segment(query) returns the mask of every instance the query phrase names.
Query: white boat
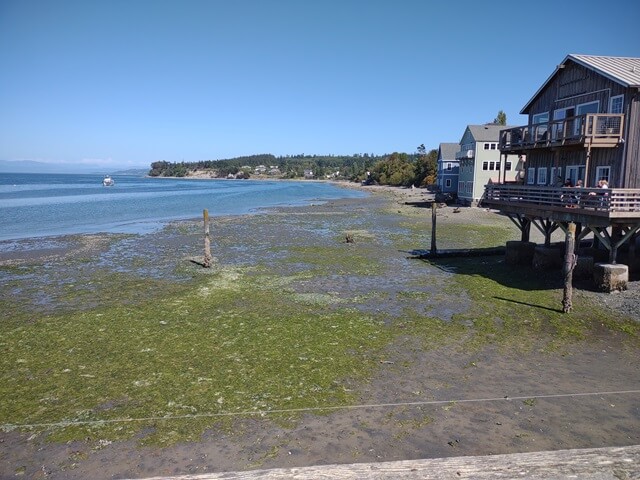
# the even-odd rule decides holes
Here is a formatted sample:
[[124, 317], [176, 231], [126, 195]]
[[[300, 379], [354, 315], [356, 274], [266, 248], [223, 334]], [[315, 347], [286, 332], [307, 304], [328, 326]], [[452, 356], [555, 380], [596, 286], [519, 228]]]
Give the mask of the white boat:
[[103, 180], [103, 186], [113, 186], [115, 185], [115, 181], [108, 175], [106, 175]]

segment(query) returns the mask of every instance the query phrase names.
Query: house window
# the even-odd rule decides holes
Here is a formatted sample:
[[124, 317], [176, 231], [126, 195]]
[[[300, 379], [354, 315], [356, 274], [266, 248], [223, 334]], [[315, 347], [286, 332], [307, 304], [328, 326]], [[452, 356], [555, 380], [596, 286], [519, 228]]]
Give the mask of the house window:
[[512, 169], [512, 162], [510, 161], [506, 161], [505, 164], [505, 170], [507, 171], [511, 171]]
[[549, 112], [543, 112], [545, 113], [534, 114], [532, 117], [532, 122], [533, 126], [532, 131], [534, 141], [542, 141], [546, 139], [549, 119]]
[[496, 170], [498, 170], [499, 171], [501, 166], [501, 162], [499, 161], [497, 161], [496, 164]]
[[452, 170], [452, 165], [451, 163], [447, 163], [446, 166], [446, 170], [450, 170], [448, 171]]
[[609, 103], [609, 113], [614, 114], [619, 114], [623, 113], [623, 107], [624, 95], [619, 95], [617, 96], [611, 97]]
[[537, 184], [540, 185], [546, 185], [547, 181], [547, 169], [546, 167], [545, 167], [538, 168]]
[[470, 181], [466, 183], [466, 193], [467, 193], [471, 194], [473, 190], [473, 182], [470, 182]]
[[495, 163], [496, 162], [493, 161], [489, 162], [489, 170], [491, 170], [491, 171], [495, 170]]
[[464, 193], [464, 183], [463, 181], [459, 181], [458, 186], [458, 192], [462, 193], [463, 191]]
[[489, 169], [488, 162], [489, 161], [484, 161], [482, 165], [482, 169], [485, 171]]
[[491, 143], [490, 145], [490, 149], [492, 150], [496, 150], [497, 144], [495, 143]]
[[484, 150], [489, 150], [490, 146], [490, 144], [488, 143], [484, 143], [484, 147], [483, 145]]
[[609, 184], [610, 180], [610, 167], [608, 166], [600, 166], [596, 168], [596, 185], [599, 180], [606, 180]]
[[451, 186], [451, 179], [446, 179], [445, 182], [445, 187], [450, 188]]
[[550, 172], [550, 176], [549, 180], [552, 185], [558, 186], [562, 186], [564, 182], [564, 180], [562, 177], [562, 168], [560, 167], [551, 167]]
[[535, 184], [535, 168], [532, 167], [527, 169], [527, 184], [531, 185]]

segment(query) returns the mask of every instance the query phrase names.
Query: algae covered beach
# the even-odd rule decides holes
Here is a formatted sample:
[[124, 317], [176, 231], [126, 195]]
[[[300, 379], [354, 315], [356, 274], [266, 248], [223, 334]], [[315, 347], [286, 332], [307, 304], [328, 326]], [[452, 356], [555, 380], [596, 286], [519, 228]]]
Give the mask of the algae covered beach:
[[[2, 317], [0, 373], [0, 478], [130, 478], [285, 467], [640, 444], [638, 282], [631, 282], [630, 290], [612, 296], [576, 289], [572, 314], [561, 312], [562, 281], [560, 272], [509, 268], [500, 256], [424, 260], [417, 253], [430, 247], [430, 209], [422, 208], [423, 190], [371, 189], [371, 196], [299, 207], [273, 209], [259, 214], [215, 218], [210, 229], [215, 267], [204, 270], [197, 262], [203, 251], [202, 221], [179, 221], [154, 234], [83, 235], [19, 241], [0, 255]], [[438, 247], [443, 248], [493, 247], [518, 237], [511, 221], [487, 210], [442, 208], [438, 210]]]

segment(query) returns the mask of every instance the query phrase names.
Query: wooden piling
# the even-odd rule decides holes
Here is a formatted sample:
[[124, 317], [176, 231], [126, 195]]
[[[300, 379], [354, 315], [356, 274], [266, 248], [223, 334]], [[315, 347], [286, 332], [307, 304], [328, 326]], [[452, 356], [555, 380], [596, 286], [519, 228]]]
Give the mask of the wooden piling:
[[431, 241], [430, 255], [434, 256], [437, 254], [436, 241], [436, 215], [437, 205], [434, 200], [431, 205], [432, 217]]
[[573, 270], [576, 264], [575, 245], [575, 241], [576, 223], [570, 222], [567, 227], [565, 239], [565, 253], [563, 269], [564, 278], [563, 301], [562, 299], [563, 313], [569, 313], [572, 309], [572, 282]]
[[203, 266], [206, 268], [211, 268], [212, 258], [210, 243], [210, 224], [208, 210], [204, 209], [203, 213], [204, 219], [204, 257]]

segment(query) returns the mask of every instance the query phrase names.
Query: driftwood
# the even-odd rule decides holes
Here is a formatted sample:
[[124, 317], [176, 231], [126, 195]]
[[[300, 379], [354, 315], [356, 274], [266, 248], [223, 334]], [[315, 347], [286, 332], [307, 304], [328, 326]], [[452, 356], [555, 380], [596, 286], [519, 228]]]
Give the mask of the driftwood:
[[491, 479], [558, 480], [578, 479], [585, 480], [615, 480], [640, 478], [640, 446], [549, 451], [483, 456], [473, 456], [371, 463], [284, 468], [279, 469], [216, 473], [170, 477], [154, 477], [145, 480], [216, 480], [220, 479], [235, 480], [272, 480], [295, 479], [299, 480], [324, 479], [349, 479], [390, 480], [394, 479], [427, 480], [466, 479], [487, 480]]

